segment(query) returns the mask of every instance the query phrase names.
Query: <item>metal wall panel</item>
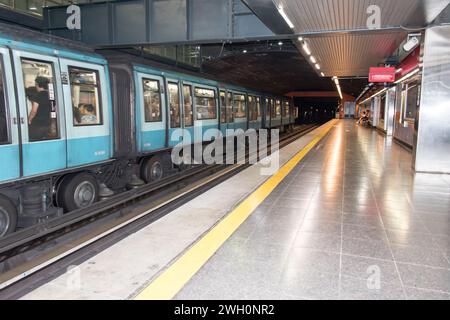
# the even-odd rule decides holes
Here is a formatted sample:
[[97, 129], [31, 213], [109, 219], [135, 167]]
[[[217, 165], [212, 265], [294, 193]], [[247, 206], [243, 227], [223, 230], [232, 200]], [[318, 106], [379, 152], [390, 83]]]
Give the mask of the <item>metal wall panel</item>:
[[155, 42], [165, 42], [186, 41], [187, 35], [187, 13], [186, 0], [156, 0], [150, 5], [152, 6], [150, 24], [151, 22], [151, 40]]
[[[124, 43], [141, 42], [146, 39], [146, 7], [144, 2], [139, 0], [137, 1], [114, 4], [113, 9], [115, 17], [115, 22], [112, 27], [114, 28], [114, 36], [115, 42]], [[131, 20], [130, 17], [134, 17]]]
[[233, 29], [234, 31], [234, 37], [239, 38], [251, 37], [260, 36], [266, 36], [272, 32], [254, 15], [239, 15], [234, 17]]
[[190, 2], [191, 11], [190, 18], [191, 30], [190, 30], [192, 39], [196, 40], [207, 39], [222, 39], [231, 37], [231, 21], [230, 17], [232, 6], [231, 0], [196, 0]]
[[[111, 39], [111, 33], [109, 15], [109, 7], [107, 3], [102, 4], [96, 4], [91, 6], [89, 10], [81, 10], [81, 29], [90, 32], [82, 32], [82, 41], [89, 43], [102, 44], [108, 44]], [[68, 30], [69, 34], [73, 32]]]
[[443, 26], [439, 27], [433, 27], [426, 30], [425, 38], [423, 64], [422, 86], [420, 106], [416, 120], [415, 148], [414, 149], [414, 166], [416, 171], [432, 173], [450, 173], [450, 113], [448, 108], [450, 99], [450, 26]]

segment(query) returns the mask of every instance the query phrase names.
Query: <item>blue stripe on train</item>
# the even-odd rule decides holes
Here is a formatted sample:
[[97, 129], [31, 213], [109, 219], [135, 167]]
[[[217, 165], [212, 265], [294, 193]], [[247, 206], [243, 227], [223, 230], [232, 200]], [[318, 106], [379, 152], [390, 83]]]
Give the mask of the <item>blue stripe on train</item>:
[[151, 130], [149, 131], [141, 131], [140, 136], [140, 140], [139, 151], [142, 152], [146, 152], [153, 151], [161, 149], [165, 147], [165, 139], [166, 131], [164, 130]]
[[67, 167], [73, 167], [103, 161], [110, 159], [111, 155], [111, 146], [110, 135], [106, 136], [102, 136], [85, 138], [77, 139], [71, 139], [67, 141]]
[[0, 181], [4, 181], [16, 178], [20, 175], [20, 167], [18, 159], [19, 158], [18, 145], [10, 145], [8, 146], [0, 146]]
[[[29, 176], [64, 169], [66, 166], [66, 140], [54, 140], [50, 141], [36, 142], [28, 144], [24, 144], [22, 148], [23, 150], [23, 172], [24, 176]], [[16, 159], [17, 163], [20, 160]], [[82, 150], [78, 151], [82, 153]]]

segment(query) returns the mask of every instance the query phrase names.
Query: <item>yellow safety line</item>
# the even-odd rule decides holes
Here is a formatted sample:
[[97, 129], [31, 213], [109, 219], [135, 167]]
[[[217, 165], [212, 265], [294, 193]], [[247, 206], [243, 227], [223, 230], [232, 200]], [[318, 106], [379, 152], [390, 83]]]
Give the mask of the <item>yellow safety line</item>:
[[336, 122], [334, 119], [325, 130], [317, 136], [304, 148], [300, 151], [292, 158], [275, 174], [265, 182], [204, 236], [162, 273], [139, 294], [134, 298], [137, 300], [165, 300], [172, 299], [197, 272], [222, 245], [254, 211], [305, 156], [329, 131]]

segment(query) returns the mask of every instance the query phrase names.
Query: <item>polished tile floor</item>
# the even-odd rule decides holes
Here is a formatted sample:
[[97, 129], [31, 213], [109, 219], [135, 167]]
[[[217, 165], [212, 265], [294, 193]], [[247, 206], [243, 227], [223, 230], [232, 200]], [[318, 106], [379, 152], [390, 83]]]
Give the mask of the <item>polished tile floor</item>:
[[374, 130], [358, 127], [350, 120], [342, 120], [330, 133], [294, 170], [192, 279], [175, 298], [182, 299], [450, 299], [450, 176], [444, 175], [414, 174], [411, 169], [411, 153]]

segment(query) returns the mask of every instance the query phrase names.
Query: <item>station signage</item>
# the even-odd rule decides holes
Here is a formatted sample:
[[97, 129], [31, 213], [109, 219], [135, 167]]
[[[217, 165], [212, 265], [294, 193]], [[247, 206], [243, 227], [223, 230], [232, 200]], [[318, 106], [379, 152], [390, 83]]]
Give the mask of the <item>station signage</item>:
[[369, 82], [376, 83], [390, 83], [395, 82], [396, 72], [396, 71], [395, 67], [372, 67], [371, 69], [370, 67], [369, 78]]

